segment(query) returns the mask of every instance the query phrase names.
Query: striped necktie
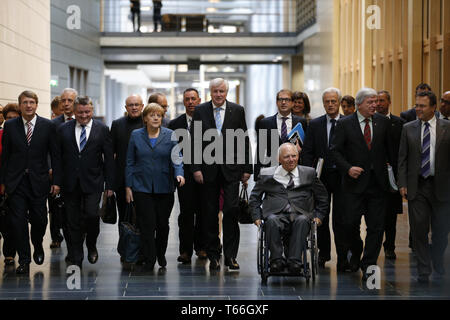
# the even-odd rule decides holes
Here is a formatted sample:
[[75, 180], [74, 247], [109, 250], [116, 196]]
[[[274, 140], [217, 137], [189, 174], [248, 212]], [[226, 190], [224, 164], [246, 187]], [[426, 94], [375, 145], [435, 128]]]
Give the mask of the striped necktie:
[[288, 117], [282, 117], [281, 135], [281, 139], [282, 143], [285, 143], [287, 140], [287, 130], [286, 119], [287, 121]]
[[219, 133], [219, 136], [221, 133], [222, 125], [222, 121], [221, 117], [220, 112], [222, 109], [222, 107], [218, 107], [214, 110], [216, 111], [215, 118], [216, 127]]
[[33, 132], [32, 128], [32, 124], [31, 121], [27, 121], [29, 122], [26, 122], [27, 128], [27, 133], [26, 137], [27, 141], [27, 144], [30, 145]]
[[421, 176], [425, 179], [429, 177], [431, 173], [430, 162], [430, 133], [429, 128], [430, 124], [427, 122], [424, 123], [425, 126], [422, 143], [421, 164]]
[[80, 150], [81, 152], [84, 148], [86, 144], [86, 130], [85, 125], [81, 125], [82, 129], [80, 136]]

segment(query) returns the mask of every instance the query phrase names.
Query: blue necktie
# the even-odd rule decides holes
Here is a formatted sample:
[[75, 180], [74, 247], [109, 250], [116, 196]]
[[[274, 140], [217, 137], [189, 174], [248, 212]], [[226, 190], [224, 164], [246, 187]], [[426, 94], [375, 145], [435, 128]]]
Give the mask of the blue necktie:
[[424, 123], [425, 127], [423, 135], [421, 160], [422, 158], [421, 165], [421, 175], [424, 179], [429, 177], [431, 173], [430, 162], [430, 133], [429, 128], [430, 124], [427, 122]]
[[282, 143], [285, 143], [287, 140], [287, 129], [286, 120], [289, 118], [287, 117], [282, 117], [282, 122], [281, 133], [281, 137]]
[[219, 133], [220, 134], [221, 134], [222, 124], [222, 122], [220, 112], [222, 109], [222, 107], [218, 107], [214, 110], [216, 111], [215, 119], [216, 127]]
[[82, 129], [80, 136], [80, 150], [81, 152], [84, 148], [86, 144], [86, 130], [84, 125], [81, 125]]

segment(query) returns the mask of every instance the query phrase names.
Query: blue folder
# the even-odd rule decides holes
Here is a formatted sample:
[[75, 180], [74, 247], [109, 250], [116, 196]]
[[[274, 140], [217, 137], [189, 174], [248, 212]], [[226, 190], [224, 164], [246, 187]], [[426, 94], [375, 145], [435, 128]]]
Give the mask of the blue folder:
[[305, 134], [301, 123], [299, 122], [291, 131], [288, 135], [288, 139], [290, 142], [295, 144], [296, 142], [296, 140], [300, 140], [300, 145], [304, 145], [303, 144], [305, 138]]

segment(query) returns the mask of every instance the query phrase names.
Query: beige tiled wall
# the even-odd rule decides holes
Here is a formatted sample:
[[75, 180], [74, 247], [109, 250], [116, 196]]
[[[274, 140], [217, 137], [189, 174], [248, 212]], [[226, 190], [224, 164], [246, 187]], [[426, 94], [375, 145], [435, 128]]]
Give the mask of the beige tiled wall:
[[39, 98], [38, 115], [50, 118], [50, 4], [50, 0], [0, 0], [0, 104], [4, 105], [9, 102], [16, 102], [19, 94], [25, 90], [35, 91]]

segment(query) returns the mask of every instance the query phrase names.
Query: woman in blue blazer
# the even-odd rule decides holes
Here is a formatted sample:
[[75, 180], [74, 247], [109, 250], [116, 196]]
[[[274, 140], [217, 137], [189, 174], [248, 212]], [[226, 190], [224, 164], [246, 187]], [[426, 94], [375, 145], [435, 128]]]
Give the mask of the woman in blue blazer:
[[175, 182], [182, 186], [185, 182], [181, 154], [172, 151], [179, 141], [171, 141], [172, 130], [160, 126], [164, 115], [164, 109], [156, 103], [151, 103], [144, 109], [143, 114], [144, 127], [133, 131], [131, 135], [127, 152], [127, 157], [125, 173], [126, 193], [127, 202], [135, 201], [137, 222], [141, 235], [141, 255], [144, 263], [149, 269], [153, 269], [156, 259], [161, 268], [167, 265], [165, 255], [168, 241], [169, 229], [169, 218], [174, 202]]

